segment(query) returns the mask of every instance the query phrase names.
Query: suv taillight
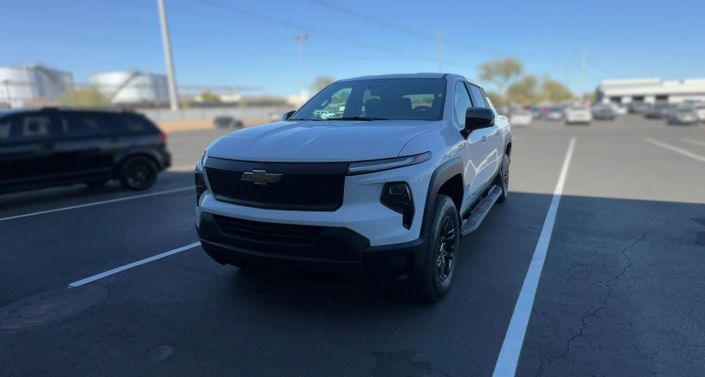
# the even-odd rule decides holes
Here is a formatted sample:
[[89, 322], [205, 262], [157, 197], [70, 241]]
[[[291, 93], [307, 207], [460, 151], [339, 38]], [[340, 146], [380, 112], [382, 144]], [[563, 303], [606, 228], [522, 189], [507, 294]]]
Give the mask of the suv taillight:
[[167, 142], [167, 138], [168, 138], [167, 134], [160, 130], [160, 140], [165, 143]]

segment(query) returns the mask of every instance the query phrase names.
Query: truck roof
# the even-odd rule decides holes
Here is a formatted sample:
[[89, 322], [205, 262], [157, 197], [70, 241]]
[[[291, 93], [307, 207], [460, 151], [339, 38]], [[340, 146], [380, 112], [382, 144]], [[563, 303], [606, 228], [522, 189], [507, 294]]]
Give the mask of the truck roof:
[[373, 75], [369, 75], [350, 78], [339, 80], [340, 81], [349, 81], [367, 79], [382, 79], [405, 78], [444, 78], [450, 76], [458, 77], [464, 79], [466, 79], [460, 75], [445, 73], [421, 72], [423, 73], [409, 73], [393, 74]]

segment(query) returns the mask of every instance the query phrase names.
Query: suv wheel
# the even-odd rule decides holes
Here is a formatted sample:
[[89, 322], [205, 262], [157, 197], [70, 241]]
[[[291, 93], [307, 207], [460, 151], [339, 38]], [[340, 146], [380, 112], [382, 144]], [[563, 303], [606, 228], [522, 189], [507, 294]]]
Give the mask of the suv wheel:
[[505, 153], [499, 171], [495, 179], [494, 184], [498, 185], [502, 190], [502, 192], [500, 196], [497, 200], [498, 203], [502, 203], [506, 201], [508, 197], [509, 191], [509, 185], [510, 175], [509, 171], [510, 161], [510, 157]]
[[457, 252], [459, 248], [460, 236], [460, 225], [457, 208], [451, 198], [445, 195], [438, 195], [434, 206], [431, 227], [426, 240], [427, 249], [419, 256], [415, 264], [411, 282], [416, 296], [423, 302], [436, 302], [450, 289], [454, 272]]
[[156, 181], [158, 170], [155, 162], [151, 159], [145, 156], [133, 156], [128, 158], [120, 165], [119, 172], [120, 183], [126, 188], [133, 190], [144, 190], [153, 186]]

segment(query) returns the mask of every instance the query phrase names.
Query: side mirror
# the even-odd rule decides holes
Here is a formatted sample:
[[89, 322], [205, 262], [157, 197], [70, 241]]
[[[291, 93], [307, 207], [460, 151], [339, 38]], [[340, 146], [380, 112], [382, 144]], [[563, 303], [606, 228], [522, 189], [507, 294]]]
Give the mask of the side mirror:
[[288, 111], [283, 114], [282, 119], [284, 121], [288, 120], [295, 112], [293, 109], [292, 111]]
[[479, 129], [488, 128], [493, 126], [495, 121], [495, 115], [493, 111], [489, 109], [485, 108], [474, 107], [470, 107], [466, 110], [465, 121], [465, 126], [463, 132], [462, 131], [464, 137], [469, 136], [472, 131]]

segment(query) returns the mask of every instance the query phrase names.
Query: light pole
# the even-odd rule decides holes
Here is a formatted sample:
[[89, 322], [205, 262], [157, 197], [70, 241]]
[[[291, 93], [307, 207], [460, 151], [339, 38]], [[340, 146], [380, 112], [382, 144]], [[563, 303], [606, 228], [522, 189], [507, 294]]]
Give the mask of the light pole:
[[305, 90], [306, 84], [306, 75], [304, 63], [304, 43], [308, 38], [308, 33], [303, 33], [295, 36], [295, 40], [299, 42], [299, 53], [300, 75], [300, 84], [301, 90], [300, 97], [301, 97], [300, 101], [303, 103], [306, 99], [306, 88]]
[[9, 83], [10, 83], [9, 79], [5, 79], [4, 82], [6, 94], [7, 101], [11, 109], [13, 107], [12, 103], [12, 99], [10, 91], [10, 87]]
[[166, 10], [164, 0], [157, 0], [159, 11], [160, 21], [165, 63], [166, 65], [168, 86], [170, 105], [171, 110], [178, 110], [179, 108], [178, 98], [172, 53], [169, 31]]

